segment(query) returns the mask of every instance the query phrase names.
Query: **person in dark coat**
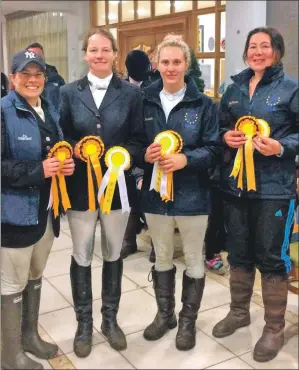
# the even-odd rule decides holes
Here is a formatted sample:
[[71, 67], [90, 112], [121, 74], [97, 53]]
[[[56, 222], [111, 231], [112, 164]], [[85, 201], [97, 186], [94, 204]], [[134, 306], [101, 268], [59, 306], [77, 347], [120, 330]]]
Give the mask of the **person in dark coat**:
[[38, 321], [43, 273], [55, 236], [59, 230], [53, 230], [51, 213], [48, 209], [50, 195], [51, 179], [59, 170], [65, 175], [72, 175], [74, 168], [74, 159], [67, 159], [60, 170], [60, 162], [55, 158], [47, 158], [48, 152], [63, 137], [58, 122], [58, 115], [54, 107], [41, 96], [45, 81], [45, 63], [38, 54], [24, 50], [16, 54], [13, 59], [11, 77], [14, 87], [1, 101], [1, 265], [1, 318], [2, 340], [1, 363], [4, 369], [43, 369], [43, 365], [28, 357], [24, 351], [29, 352], [39, 358], [50, 359], [56, 355], [58, 347], [41, 339], [38, 333]]
[[[261, 337], [256, 344], [253, 353], [253, 358], [260, 362], [270, 361], [277, 355], [284, 343], [285, 310], [287, 305], [288, 287], [288, 273], [291, 267], [289, 252], [289, 242], [293, 225], [296, 191], [295, 158], [299, 151], [299, 126], [298, 81], [293, 80], [285, 74], [282, 61], [285, 51], [283, 36], [273, 28], [261, 27], [250, 31], [246, 40], [243, 57], [249, 67], [237, 75], [232, 76], [233, 83], [228, 87], [221, 100], [221, 117], [222, 137], [226, 147], [221, 172], [221, 189], [225, 193], [224, 204], [224, 214], [227, 232], [228, 261], [230, 265], [230, 279], [231, 301], [229, 314], [214, 327], [213, 335], [218, 338], [232, 335], [238, 328], [250, 325], [250, 315], [249, 308], [254, 285], [256, 266], [261, 273], [262, 289], [266, 324]], [[267, 122], [270, 129], [270, 137], [259, 132], [253, 139], [254, 174], [256, 183], [256, 190], [251, 190], [248, 173], [242, 178], [243, 190], [234, 178], [230, 176], [238, 149], [251, 139], [241, 130], [235, 130], [236, 121], [245, 116], [254, 117]]]
[[[146, 53], [141, 50], [133, 50], [127, 55], [125, 63], [128, 75], [127, 80], [128, 81], [142, 90], [151, 83], [148, 74], [151, 69], [151, 63]], [[123, 259], [127, 258], [128, 256], [137, 252], [137, 244], [136, 240], [137, 236], [145, 226], [145, 219], [140, 209], [139, 195], [140, 191], [138, 191], [138, 197], [135, 206], [131, 208], [131, 210], [124, 238], [121, 254]], [[140, 190], [144, 170], [137, 167], [131, 173], [135, 176], [137, 188]]]
[[[50, 100], [54, 106], [58, 109], [59, 105], [59, 92], [61, 86], [65, 85], [65, 81], [59, 74], [55, 66], [50, 65], [46, 63], [46, 77], [47, 77], [44, 90], [43, 95], [46, 99]], [[36, 42], [29, 45], [26, 49], [33, 52], [39, 54], [45, 61], [45, 56], [43, 46]]]
[[[179, 326], [176, 338], [176, 348], [180, 350], [189, 350], [196, 345], [196, 335], [195, 323], [202, 299], [205, 283], [204, 263], [202, 250], [204, 234], [211, 207], [208, 170], [219, 163], [221, 150], [219, 139], [219, 125], [217, 107], [210, 98], [201, 93], [192, 78], [184, 78], [190, 62], [190, 53], [188, 45], [179, 37], [171, 35], [159, 45], [157, 51], [157, 60], [162, 79], [151, 84], [143, 90], [144, 118], [144, 133], [148, 145], [144, 159], [144, 175], [141, 196], [141, 209], [145, 215], [156, 253], [156, 262], [151, 271], [158, 308], [158, 312], [154, 320], [144, 331], [144, 338], [148, 340], [157, 340], [164, 336], [168, 330], [178, 326], [175, 312], [175, 286], [176, 268], [173, 263], [173, 237], [175, 226], [179, 229], [182, 241], [186, 267], [183, 274], [182, 301], [183, 305], [179, 315]], [[158, 162], [164, 174], [173, 173], [173, 201], [163, 201], [159, 193], [150, 189], [154, 162]], [[183, 145], [181, 153], [161, 156], [161, 144], [154, 142], [156, 135], [165, 130], [174, 130], [182, 137]]]
[[[71, 262], [70, 274], [74, 304], [78, 325], [74, 340], [74, 352], [79, 357], [86, 357], [91, 353], [93, 325], [92, 304], [91, 266], [92, 261], [96, 226], [99, 217], [101, 226], [103, 263], [102, 278], [102, 331], [112, 348], [119, 350], [125, 349], [127, 345], [125, 336], [117, 322], [117, 316], [121, 295], [121, 287], [123, 267], [123, 261], [120, 255], [129, 214], [128, 212], [123, 213], [120, 198], [118, 186], [116, 186], [110, 214], [106, 214], [99, 211], [98, 202], [95, 196], [96, 211], [89, 211], [89, 203], [87, 173], [87, 164], [79, 158], [78, 149], [78, 143], [83, 137], [91, 135], [99, 136], [103, 140], [106, 151], [115, 146], [125, 147], [131, 156], [131, 169], [125, 171], [125, 175], [130, 205], [132, 207], [137, 196], [137, 192], [135, 179], [131, 172], [144, 147], [141, 136], [142, 118], [142, 100], [139, 88], [116, 76], [113, 72], [113, 66], [117, 53], [116, 42], [109, 30], [95, 28], [90, 30], [85, 39], [83, 49], [85, 53], [85, 60], [89, 66], [89, 72], [85, 77], [61, 88], [60, 121], [63, 132], [67, 140], [73, 145], [76, 165], [76, 169], [73, 176], [68, 180], [67, 187], [73, 209], [67, 212], [73, 244], [73, 251]], [[101, 162], [103, 174], [107, 171], [103, 156]]]

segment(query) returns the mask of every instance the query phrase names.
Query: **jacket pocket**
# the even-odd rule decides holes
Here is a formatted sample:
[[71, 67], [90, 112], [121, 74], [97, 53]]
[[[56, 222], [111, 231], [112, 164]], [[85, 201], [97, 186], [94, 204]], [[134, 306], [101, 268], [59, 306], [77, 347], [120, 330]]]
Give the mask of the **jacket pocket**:
[[22, 226], [37, 225], [38, 223], [39, 200], [39, 196], [40, 190], [34, 188], [17, 190], [13, 189], [2, 189], [1, 200], [1, 223], [7, 223], [13, 225]]

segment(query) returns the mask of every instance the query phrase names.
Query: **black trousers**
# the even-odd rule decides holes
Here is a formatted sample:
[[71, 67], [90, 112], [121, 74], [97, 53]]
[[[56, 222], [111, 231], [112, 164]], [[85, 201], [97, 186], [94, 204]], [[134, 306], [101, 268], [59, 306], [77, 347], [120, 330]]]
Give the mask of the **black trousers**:
[[206, 260], [211, 260], [215, 254], [219, 254], [221, 251], [226, 250], [226, 232], [224, 224], [223, 205], [223, 194], [218, 187], [212, 187], [211, 190], [212, 207], [212, 211], [210, 215], [209, 215], [207, 228], [205, 236], [205, 240]]
[[289, 255], [289, 245], [294, 223], [294, 218], [295, 200], [271, 200], [251, 199], [241, 198], [225, 195], [224, 202], [224, 216], [226, 228], [228, 233], [227, 238], [228, 262], [233, 267], [242, 267], [249, 271], [255, 266], [259, 269], [261, 273], [268, 273], [281, 275], [289, 272], [291, 268], [291, 263]]

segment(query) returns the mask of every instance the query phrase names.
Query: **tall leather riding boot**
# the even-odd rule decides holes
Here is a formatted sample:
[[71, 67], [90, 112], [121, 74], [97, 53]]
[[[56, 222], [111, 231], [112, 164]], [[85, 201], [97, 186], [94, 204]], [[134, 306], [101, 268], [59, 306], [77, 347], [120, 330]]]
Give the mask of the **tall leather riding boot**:
[[110, 262], [104, 261], [102, 272], [102, 322], [101, 329], [108, 341], [111, 347], [118, 351], [126, 349], [127, 345], [126, 338], [123, 332], [117, 322], [117, 316], [121, 294], [121, 287], [123, 268], [123, 262], [121, 258], [116, 261]]
[[249, 312], [255, 277], [255, 269], [249, 272], [241, 268], [231, 268], [230, 273], [230, 287], [231, 299], [230, 310], [226, 317], [215, 325], [212, 332], [213, 336], [220, 338], [228, 336], [232, 334], [239, 328], [250, 325], [250, 312]]
[[140, 216], [139, 212], [138, 212], [132, 208], [129, 217], [124, 237], [123, 242], [121, 253], [122, 260], [123, 259], [124, 259], [128, 257], [128, 256], [137, 252], [137, 244], [136, 239], [137, 235], [140, 231]]
[[262, 362], [266, 362], [275, 358], [282, 347], [284, 343], [285, 312], [286, 311], [288, 291], [288, 280], [287, 276], [275, 275], [266, 274], [262, 273], [262, 293], [265, 312], [264, 318], [266, 323], [264, 327], [262, 336], [255, 345], [253, 356], [255, 361]]
[[174, 266], [171, 270], [160, 272], [156, 271], [154, 265], [151, 270], [152, 274], [153, 284], [158, 310], [153, 322], [146, 328], [143, 335], [145, 339], [150, 340], [157, 340], [163, 337], [169, 329], [174, 329], [177, 325], [177, 320], [174, 312], [175, 306], [175, 281], [176, 267]]
[[183, 304], [182, 309], [179, 314], [179, 325], [178, 332], [176, 336], [176, 348], [179, 350], [190, 350], [195, 346], [196, 342], [196, 329], [195, 325], [203, 294], [205, 283], [205, 277], [197, 279], [188, 277], [185, 270], [184, 272], [183, 279], [183, 285], [182, 296], [181, 300]]
[[42, 340], [38, 332], [38, 322], [40, 303], [41, 296], [42, 278], [35, 280], [29, 280], [27, 286], [23, 292], [22, 331], [22, 343], [24, 351], [29, 352], [39, 358], [44, 359], [48, 359], [53, 358], [57, 354], [58, 350], [58, 346], [55, 344], [49, 343]]
[[24, 352], [22, 344], [21, 322], [22, 310], [22, 292], [10, 295], [1, 295], [1, 334], [2, 338], [1, 361], [1, 368], [6, 369], [44, 369], [43, 365], [29, 358]]
[[91, 266], [85, 267], [78, 265], [73, 256], [72, 257], [70, 270], [70, 274], [74, 307], [78, 324], [74, 340], [73, 346], [75, 354], [79, 357], [86, 357], [90, 354], [92, 346], [93, 321], [92, 314], [92, 291], [91, 270]]

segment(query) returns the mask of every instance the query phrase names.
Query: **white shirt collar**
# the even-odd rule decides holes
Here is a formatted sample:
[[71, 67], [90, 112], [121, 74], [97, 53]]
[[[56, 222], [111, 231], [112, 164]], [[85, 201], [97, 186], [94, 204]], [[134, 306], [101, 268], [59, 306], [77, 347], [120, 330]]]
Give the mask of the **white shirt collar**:
[[186, 91], [186, 83], [183, 88], [176, 92], [172, 94], [164, 90], [164, 88], [162, 89], [161, 94], [163, 94], [168, 100], [172, 101], [180, 98], [184, 96]]
[[113, 76], [113, 73], [112, 73], [108, 76], [104, 78], [100, 78], [94, 75], [90, 72], [88, 72], [87, 76], [89, 81], [94, 85], [105, 84], [106, 84], [108, 88], [108, 86]]
[[140, 87], [143, 81], [137, 81], [132, 78], [129, 76], [129, 82], [139, 87]]

